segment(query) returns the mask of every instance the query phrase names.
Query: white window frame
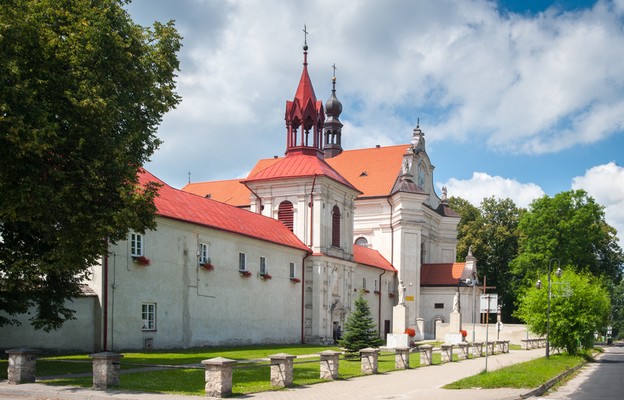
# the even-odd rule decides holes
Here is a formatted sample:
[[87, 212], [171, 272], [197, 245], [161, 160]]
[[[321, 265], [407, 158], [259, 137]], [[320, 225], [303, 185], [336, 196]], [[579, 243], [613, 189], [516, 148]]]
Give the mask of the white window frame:
[[139, 257], [144, 255], [144, 245], [145, 243], [143, 234], [132, 232], [130, 235], [130, 253], [132, 257]]
[[142, 303], [141, 312], [141, 316], [143, 323], [142, 331], [156, 331], [156, 320], [157, 312], [156, 303]]
[[262, 256], [260, 258], [260, 274], [263, 275], [267, 274], [268, 272], [267, 268], [266, 257]]
[[294, 262], [290, 262], [289, 264], [290, 272], [289, 270], [290, 276], [290, 278], [296, 278], [296, 263]]
[[239, 252], [239, 271], [247, 271], [246, 253]]
[[209, 251], [209, 245], [206, 243], [200, 243], [198, 249], [198, 263], [200, 264], [204, 264], [210, 262]]

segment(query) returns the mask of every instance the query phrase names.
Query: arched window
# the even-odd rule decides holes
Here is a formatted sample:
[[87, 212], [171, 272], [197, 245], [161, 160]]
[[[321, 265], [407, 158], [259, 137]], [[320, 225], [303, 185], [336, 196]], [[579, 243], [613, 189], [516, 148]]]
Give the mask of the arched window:
[[368, 247], [368, 242], [366, 238], [364, 237], [358, 237], [355, 242], [355, 244], [364, 247]]
[[293, 204], [289, 201], [284, 201], [279, 204], [278, 211], [278, 220], [284, 224], [292, 233], [293, 229]]
[[332, 246], [340, 248], [341, 246], [340, 235], [340, 231], [341, 215], [338, 206], [334, 206], [332, 210]]

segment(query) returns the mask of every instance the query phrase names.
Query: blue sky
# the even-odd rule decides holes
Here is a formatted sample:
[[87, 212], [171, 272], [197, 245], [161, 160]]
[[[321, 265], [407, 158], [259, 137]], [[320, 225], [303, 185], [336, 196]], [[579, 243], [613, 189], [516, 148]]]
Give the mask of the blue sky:
[[337, 95], [343, 104], [343, 146], [347, 149], [407, 143], [418, 120], [426, 136], [428, 152], [435, 166], [434, 181], [438, 189], [447, 185], [449, 194], [464, 197], [477, 205], [485, 196], [509, 197], [524, 208], [536, 197], [582, 187], [606, 208], [607, 221], [624, 235], [624, 64], [624, 0], [578, 1], [477, 1], [327, 0], [305, 1], [135, 0], [127, 7], [135, 21], [143, 25], [173, 19], [184, 38], [178, 87], [183, 100], [178, 108], [166, 115], [157, 135], [165, 142], [145, 167], [172, 186], [183, 187], [190, 171], [192, 182], [244, 177], [258, 159], [283, 154], [285, 146], [284, 107], [293, 98], [302, 67], [303, 24], [308, 24], [309, 70], [318, 99], [328, 100], [331, 88], [332, 64], [337, 64]]

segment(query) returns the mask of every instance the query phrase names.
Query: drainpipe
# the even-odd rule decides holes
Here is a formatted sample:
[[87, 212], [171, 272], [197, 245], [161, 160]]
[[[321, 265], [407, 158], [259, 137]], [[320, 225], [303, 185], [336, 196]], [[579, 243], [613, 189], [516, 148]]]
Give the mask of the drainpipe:
[[103, 259], [103, 300], [102, 298], [103, 306], [103, 342], [102, 351], [107, 351], [108, 331], [108, 269], [109, 265], [108, 250], [108, 239], [105, 239], [106, 247], [105, 253]]
[[260, 197], [245, 183], [243, 181], [243, 183], [250, 192], [257, 198], [259, 205], [257, 214], [262, 214], [263, 208], [262, 201]]
[[381, 289], [382, 285], [382, 276], [386, 273], [385, 269], [379, 276], [379, 293], [378, 312], [378, 324], [379, 326], [378, 331], [380, 335], [381, 333], [381, 314], [382, 294], [383, 294]]
[[312, 254], [311, 250], [307, 255], [302, 258], [302, 270], [301, 277], [302, 275], [301, 284], [301, 343], [305, 345], [305, 333], [304, 329], [305, 313], [304, 315], [305, 307], [305, 262], [308, 257]]

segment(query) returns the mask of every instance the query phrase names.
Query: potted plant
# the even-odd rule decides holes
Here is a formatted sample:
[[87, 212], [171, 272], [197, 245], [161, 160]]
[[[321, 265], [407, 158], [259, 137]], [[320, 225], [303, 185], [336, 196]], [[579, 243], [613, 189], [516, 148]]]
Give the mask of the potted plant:
[[298, 283], [302, 281], [300, 279], [295, 277], [291, 277], [290, 280], [290, 281], [294, 283]]
[[240, 276], [243, 277], [248, 278], [252, 276], [252, 273], [249, 271], [241, 271], [243, 270], [239, 271]]
[[215, 266], [211, 263], [210, 259], [206, 260], [206, 261], [199, 264], [200, 268], [201, 268], [206, 271], [210, 271], [214, 270]]
[[273, 278], [272, 277], [270, 274], [266, 273], [262, 274], [260, 274], [261, 279], [265, 280], [269, 280]]

